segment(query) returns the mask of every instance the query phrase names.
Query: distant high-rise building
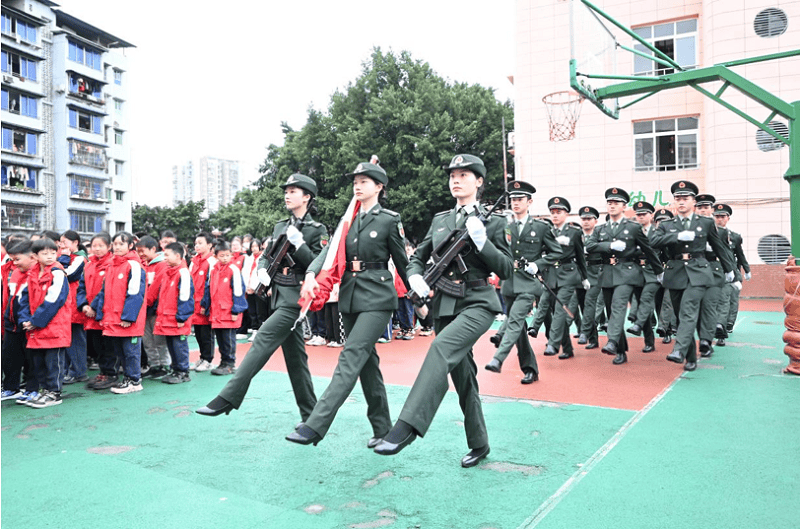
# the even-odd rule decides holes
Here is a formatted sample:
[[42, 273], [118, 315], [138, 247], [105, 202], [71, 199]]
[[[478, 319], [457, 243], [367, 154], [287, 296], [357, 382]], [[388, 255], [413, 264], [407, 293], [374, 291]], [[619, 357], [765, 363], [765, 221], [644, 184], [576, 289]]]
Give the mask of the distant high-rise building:
[[205, 200], [205, 214], [217, 212], [221, 207], [230, 203], [241, 188], [239, 166], [238, 161], [225, 160], [206, 156], [200, 159], [195, 172], [192, 160], [181, 166], [173, 166], [172, 172], [173, 184], [173, 205], [190, 201], [196, 201]]

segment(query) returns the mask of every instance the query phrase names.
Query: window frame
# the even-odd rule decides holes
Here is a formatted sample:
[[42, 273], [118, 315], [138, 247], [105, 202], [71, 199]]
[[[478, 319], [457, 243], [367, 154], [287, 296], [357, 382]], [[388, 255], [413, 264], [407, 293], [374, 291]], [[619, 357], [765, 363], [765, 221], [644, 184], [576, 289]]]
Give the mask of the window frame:
[[[700, 166], [700, 114], [638, 120], [632, 122], [633, 134], [633, 155], [635, 172], [655, 172], [668, 171], [697, 170]], [[666, 138], [670, 136], [674, 137], [674, 151], [675, 161], [671, 164], [658, 164], [658, 138]], [[652, 138], [651, 148], [652, 147], [653, 162], [650, 166], [637, 165], [637, 155], [638, 149], [637, 140]], [[695, 163], [681, 163], [680, 144], [679, 138], [692, 136], [694, 134]], [[679, 129], [679, 119], [691, 118], [697, 120], [697, 128]], [[656, 131], [656, 124], [660, 122], [665, 123], [670, 120], [674, 122], [671, 130]], [[636, 124], [652, 123], [650, 132], [635, 132]]]
[[[2, 205], [3, 210], [2, 221], [0, 221], [3, 230], [40, 230], [42, 226], [42, 214], [44, 207], [39, 205], [31, 204], [22, 204], [10, 202], [4, 202]], [[27, 209], [28, 211], [23, 214], [27, 215], [31, 215], [32, 221], [30, 224], [11, 224], [12, 213], [9, 211], [12, 207], [21, 210]], [[21, 217], [23, 213], [15, 213], [16, 217]], [[33, 215], [35, 215], [35, 220], [33, 220]]]
[[[640, 26], [631, 29], [655, 48], [657, 42], [664, 42], [671, 39], [673, 52], [671, 58], [680, 64], [677, 58], [678, 52], [677, 40], [692, 37], [694, 41], [694, 65], [681, 65], [687, 70], [699, 68], [699, 17], [687, 17], [666, 22]], [[634, 76], [655, 76], [675, 72], [673, 69], [634, 54], [632, 70]], [[678, 24], [691, 20], [695, 20], [695, 27], [693, 31], [678, 33]], [[672, 34], [654, 37], [656, 28], [662, 28], [668, 24], [672, 24]], [[652, 69], [637, 71], [637, 65], [638, 61], [649, 61]], [[650, 50], [637, 43], [633, 47], [639, 51], [650, 54]], [[643, 35], [649, 32], [649, 36]]]

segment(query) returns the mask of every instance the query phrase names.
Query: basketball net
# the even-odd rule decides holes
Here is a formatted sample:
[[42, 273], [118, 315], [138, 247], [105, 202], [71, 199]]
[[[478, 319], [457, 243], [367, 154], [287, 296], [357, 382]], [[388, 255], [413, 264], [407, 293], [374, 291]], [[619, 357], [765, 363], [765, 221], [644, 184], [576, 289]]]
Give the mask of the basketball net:
[[546, 107], [548, 114], [550, 137], [550, 141], [556, 142], [563, 141], [568, 141], [574, 139], [575, 135], [576, 124], [580, 114], [581, 106], [584, 98], [575, 92], [571, 91], [559, 91], [544, 96], [542, 100]]

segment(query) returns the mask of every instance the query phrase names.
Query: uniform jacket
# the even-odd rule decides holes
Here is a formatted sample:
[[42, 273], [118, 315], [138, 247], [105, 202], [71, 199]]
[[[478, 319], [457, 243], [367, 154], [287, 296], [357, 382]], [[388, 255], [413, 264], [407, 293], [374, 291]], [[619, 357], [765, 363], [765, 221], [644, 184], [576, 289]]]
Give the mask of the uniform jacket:
[[[356, 313], [370, 311], [386, 311], [395, 310], [398, 306], [398, 297], [391, 272], [388, 268], [388, 262], [391, 257], [403, 282], [408, 286], [406, 269], [408, 265], [408, 259], [405, 251], [404, 236], [401, 219], [398, 213], [382, 208], [381, 204], [377, 204], [365, 214], [361, 221], [354, 220], [345, 240], [346, 257], [348, 262], [359, 261], [370, 263], [387, 263], [387, 269], [368, 269], [357, 272], [345, 270], [342, 276], [339, 293], [339, 310], [345, 313]], [[307, 269], [318, 275], [331, 245], [326, 245]]]
[[[113, 254], [109, 252], [102, 257], [90, 256], [85, 266], [83, 275], [80, 280], [76, 294], [76, 303], [78, 310], [82, 310], [84, 306], [90, 305], [102, 288], [106, 274], [113, 261]], [[83, 327], [88, 330], [102, 330], [102, 326], [100, 322], [94, 319], [87, 317]]]
[[[472, 244], [466, 254], [462, 256], [468, 270], [466, 274], [462, 274], [454, 262], [442, 276], [451, 281], [470, 281], [488, 278], [493, 271], [500, 279], [506, 280], [513, 275], [513, 262], [510, 248], [511, 230], [505, 218], [500, 216], [492, 216], [486, 224], [487, 240], [482, 250], [478, 253]], [[479, 306], [496, 313], [502, 312], [502, 308], [493, 286], [487, 283], [484, 287], [466, 289], [465, 298], [453, 297], [430, 285], [434, 290], [434, 296], [430, 306], [435, 318], [455, 316], [464, 309]], [[409, 275], [424, 274], [427, 262], [434, 248], [445, 239], [456, 226], [457, 208], [436, 214], [428, 232], [412, 257], [408, 270]], [[475, 210], [469, 214], [475, 216]]]
[[69, 286], [66, 274], [62, 266], [57, 262], [52, 265], [42, 269], [40, 264], [35, 264], [28, 272], [27, 287], [21, 290], [21, 301], [20, 322], [29, 321], [36, 327], [27, 333], [27, 348], [32, 349], [44, 349], [69, 347], [72, 339], [71, 326], [72, 322], [71, 313], [73, 309], [70, 304], [69, 291]]
[[[96, 319], [101, 322], [104, 335], [115, 337], [143, 337], [146, 317], [145, 297], [146, 287], [146, 273], [136, 252], [132, 251], [123, 256], [113, 255], [112, 263], [107, 271], [103, 286], [91, 305], [97, 314]], [[123, 327], [119, 324], [123, 321], [132, 322], [131, 327]]]
[[558, 243], [560, 247], [560, 254], [557, 261], [547, 270], [545, 277], [547, 284], [553, 289], [563, 286], [580, 286], [582, 280], [588, 278], [587, 273], [582, 230], [567, 222], [559, 229], [554, 226], [551, 229], [556, 240], [562, 236], [569, 238], [568, 244]]
[[[658, 283], [657, 276], [654, 269], [647, 259], [646, 255], [639, 249], [635, 257], [639, 260], [639, 265], [641, 266], [644, 278], [644, 282], [647, 284], [652, 283]], [[649, 238], [655, 231], [655, 226], [651, 223], [646, 229], [642, 228], [645, 235]], [[659, 263], [661, 263], [661, 257], [659, 254]]]
[[[553, 234], [551, 225], [529, 216], [522, 227], [521, 234], [515, 221], [508, 223], [511, 235], [510, 250], [515, 263], [524, 257], [529, 263], [535, 263], [542, 274], [546, 273], [549, 266], [556, 262], [561, 254], [561, 246], [557, 243]], [[524, 271], [525, 265], [518, 263], [513, 268], [511, 276], [503, 282], [501, 292], [503, 296], [514, 296], [532, 292], [539, 280]]]
[[205, 257], [199, 255], [195, 255], [192, 260], [189, 269], [192, 279], [193, 284], [198, 286], [194, 290], [195, 304], [195, 313], [191, 323], [194, 325], [211, 325], [208, 316], [200, 313], [201, 303], [204, 293], [204, 287], [210, 270], [217, 262], [212, 251]]
[[3, 329], [7, 331], [20, 333], [24, 332], [21, 325], [22, 322], [30, 319], [29, 314], [21, 314], [21, 294], [23, 290], [27, 288], [27, 273], [20, 270], [13, 265], [10, 269], [11, 275], [8, 280], [6, 293], [4, 298], [3, 321]]
[[161, 280], [163, 279], [163, 273], [167, 270], [168, 266], [165, 260], [163, 252], [159, 252], [152, 260], [145, 265], [146, 279], [146, 302], [148, 315], [152, 315], [156, 313], [156, 306], [158, 302], [158, 294]]
[[[183, 261], [180, 266], [173, 267], [169, 266], [163, 271], [157, 294], [158, 300], [154, 334], [169, 336], [189, 335], [191, 331], [191, 320], [194, 313], [194, 287], [187, 267]], [[178, 323], [185, 323], [181, 328]]]
[[232, 254], [232, 259], [231, 263], [241, 270], [242, 270], [247, 254], [244, 252], [237, 252]]
[[[291, 246], [288, 253], [295, 262], [295, 267], [290, 271], [297, 276], [299, 285], [295, 286], [282, 286], [274, 283], [271, 285], [272, 293], [270, 300], [272, 311], [278, 308], [289, 307], [299, 310], [298, 302], [302, 281], [309, 266], [322, 251], [322, 239], [327, 236], [327, 229], [323, 224], [314, 221], [309, 214], [301, 225], [297, 226], [301, 232], [305, 242], [297, 249]], [[274, 229], [270, 244], [264, 250], [258, 258], [256, 269], [252, 274], [250, 285], [258, 286], [257, 270], [269, 266], [266, 257], [273, 247], [277, 239], [286, 229], [291, 219], [287, 218], [277, 223]]]
[[[706, 247], [707, 243], [719, 257], [724, 271], [732, 271], [735, 265], [730, 258], [730, 254], [719, 236], [713, 219], [693, 214], [689, 229], [695, 232], [695, 239], [691, 241], [679, 241], [677, 237], [679, 232], [684, 231], [679, 216], [661, 221], [656, 231], [651, 237], [651, 241], [654, 247], [665, 249], [670, 259], [665, 265], [663, 287], [669, 289], [685, 289], [691, 286], [714, 286], [715, 282], [710, 264], [705, 256]], [[694, 257], [688, 260], [674, 259], [685, 253], [690, 254]]]
[[72, 323], [83, 325], [87, 319], [84, 313], [78, 309], [76, 298], [77, 291], [80, 280], [83, 275], [87, 257], [86, 253], [82, 251], [78, 251], [69, 255], [62, 255], [58, 257], [58, 261], [63, 267], [67, 275], [70, 289], [70, 300], [72, 308]]
[[750, 273], [751, 271], [750, 266], [743, 251], [743, 240], [742, 235], [729, 229], [730, 239], [729, 238], [730, 244], [729, 246], [736, 259], [735, 281], [742, 281], [742, 275], [740, 269], [744, 269], [745, 273]]
[[[715, 281], [715, 286], [722, 287], [726, 284], [725, 275], [718, 257], [709, 244], [707, 242], [706, 249], [706, 257], [710, 264]], [[735, 263], [735, 257], [730, 248], [729, 230], [725, 228], [716, 227], [716, 223], [715, 225], [719, 237], [723, 242], [726, 252], [729, 252], [729, 259]]]
[[[602, 263], [599, 275], [599, 287], [610, 288], [625, 284], [640, 287], [644, 285], [644, 275], [636, 254], [641, 252], [656, 274], [660, 274], [663, 270], [658, 254], [654, 251], [649, 240], [644, 234], [641, 227], [637, 222], [623, 217], [616, 230], [612, 229], [610, 221], [597, 227], [585, 245], [589, 252], [600, 254], [604, 260], [611, 259], [617, 260], [617, 265]], [[610, 248], [610, 244], [618, 240], [624, 241], [626, 245], [624, 250], [620, 252], [615, 251]]]
[[599, 285], [599, 281], [600, 271], [602, 267], [601, 262], [602, 258], [602, 254], [595, 252], [590, 252], [586, 247], [586, 243], [591, 235], [586, 235], [582, 230], [582, 239], [584, 243], [584, 250], [587, 272], [587, 278], [589, 281], [591, 286], [595, 286]]
[[[225, 264], [218, 261], [210, 271], [204, 289], [204, 295], [200, 305], [207, 315], [208, 313], [212, 328], [237, 328], [241, 327], [243, 317], [242, 313], [246, 310], [248, 306], [245, 296], [245, 288], [240, 269], [232, 262]], [[234, 321], [233, 315], [237, 316]]]

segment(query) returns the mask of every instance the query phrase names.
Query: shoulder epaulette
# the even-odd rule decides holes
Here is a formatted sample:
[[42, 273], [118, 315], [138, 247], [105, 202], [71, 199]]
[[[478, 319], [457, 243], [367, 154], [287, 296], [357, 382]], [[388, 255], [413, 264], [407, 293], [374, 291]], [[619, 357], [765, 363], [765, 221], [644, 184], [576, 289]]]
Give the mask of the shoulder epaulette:
[[394, 211], [388, 209], [382, 208], [381, 211], [395, 217], [399, 217], [400, 215], [400, 214]]
[[435, 214], [435, 218], [436, 217], [448, 214], [452, 212], [452, 210], [446, 210], [441, 212]]

